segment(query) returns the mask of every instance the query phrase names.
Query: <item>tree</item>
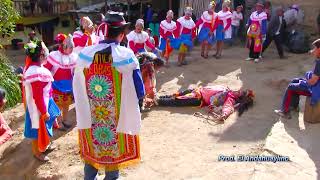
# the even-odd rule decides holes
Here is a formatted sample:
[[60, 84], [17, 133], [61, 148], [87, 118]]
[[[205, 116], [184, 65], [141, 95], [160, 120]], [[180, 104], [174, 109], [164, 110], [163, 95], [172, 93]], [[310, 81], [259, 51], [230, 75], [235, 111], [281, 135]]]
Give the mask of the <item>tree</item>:
[[10, 36], [13, 35], [15, 27], [15, 25], [17, 21], [20, 17], [19, 14], [14, 7], [14, 4], [12, 0], [1, 0], [0, 7], [0, 37]]

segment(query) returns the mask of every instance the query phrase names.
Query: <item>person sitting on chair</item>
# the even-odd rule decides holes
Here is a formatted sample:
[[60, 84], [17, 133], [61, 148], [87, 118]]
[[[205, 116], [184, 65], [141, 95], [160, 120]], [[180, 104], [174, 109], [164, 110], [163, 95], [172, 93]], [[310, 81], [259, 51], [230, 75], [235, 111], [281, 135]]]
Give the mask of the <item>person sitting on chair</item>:
[[300, 95], [307, 96], [311, 97], [311, 105], [315, 105], [320, 99], [320, 79], [319, 81], [320, 73], [320, 39], [317, 39], [317, 40], [313, 42], [314, 49], [310, 52], [316, 57], [314, 70], [311, 72], [307, 72], [304, 78], [294, 78], [288, 86], [283, 97], [281, 108], [282, 109], [276, 110], [275, 109], [275, 113], [282, 117], [289, 119], [291, 118], [290, 111], [290, 110], [295, 109], [297, 109], [299, 104], [299, 97]]

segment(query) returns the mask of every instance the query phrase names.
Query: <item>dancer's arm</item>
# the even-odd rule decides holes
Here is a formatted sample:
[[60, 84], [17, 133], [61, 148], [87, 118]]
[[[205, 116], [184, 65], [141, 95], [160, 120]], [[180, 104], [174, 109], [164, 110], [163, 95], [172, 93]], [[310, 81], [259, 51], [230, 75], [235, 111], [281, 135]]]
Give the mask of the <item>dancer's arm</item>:
[[31, 82], [32, 91], [34, 100], [38, 110], [40, 111], [41, 115], [43, 115], [47, 113], [47, 109], [44, 101], [43, 90], [48, 83], [47, 82], [43, 82], [37, 81], [32, 83]]

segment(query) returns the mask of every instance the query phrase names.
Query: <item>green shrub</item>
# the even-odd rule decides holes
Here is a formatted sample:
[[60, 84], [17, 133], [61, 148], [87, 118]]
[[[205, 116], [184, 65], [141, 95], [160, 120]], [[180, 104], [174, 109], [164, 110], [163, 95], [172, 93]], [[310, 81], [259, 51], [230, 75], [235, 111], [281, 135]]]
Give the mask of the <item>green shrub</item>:
[[13, 72], [12, 71], [8, 58], [4, 55], [0, 53], [0, 87], [4, 89], [6, 92], [6, 100], [7, 98], [6, 108], [9, 108], [14, 106], [18, 103], [21, 102], [21, 94], [22, 96], [21, 90], [19, 84], [19, 77]]

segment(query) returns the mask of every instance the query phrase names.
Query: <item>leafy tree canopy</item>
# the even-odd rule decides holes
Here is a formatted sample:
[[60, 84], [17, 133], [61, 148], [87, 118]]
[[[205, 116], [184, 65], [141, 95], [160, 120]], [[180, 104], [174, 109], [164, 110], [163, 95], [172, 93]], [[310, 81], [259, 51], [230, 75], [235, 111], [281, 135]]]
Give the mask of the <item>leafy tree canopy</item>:
[[1, 0], [0, 7], [0, 37], [11, 36], [14, 32], [15, 25], [17, 20], [20, 18], [19, 14], [14, 7], [14, 4], [12, 0]]

